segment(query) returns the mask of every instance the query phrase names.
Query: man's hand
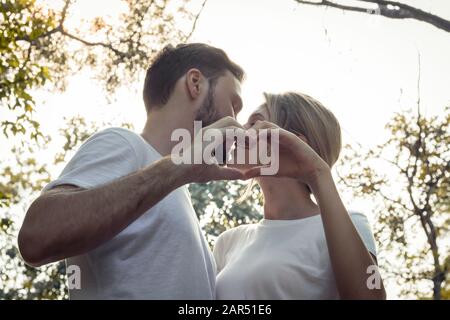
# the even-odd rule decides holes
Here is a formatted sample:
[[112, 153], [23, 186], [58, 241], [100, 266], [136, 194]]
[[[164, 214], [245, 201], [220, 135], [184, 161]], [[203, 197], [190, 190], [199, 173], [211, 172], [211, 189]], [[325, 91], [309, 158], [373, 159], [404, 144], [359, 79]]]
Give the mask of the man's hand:
[[[246, 130], [233, 117], [225, 117], [210, 125], [204, 128], [195, 136], [190, 148], [185, 151], [191, 153], [191, 160], [196, 158], [201, 160], [201, 164], [188, 164], [186, 169], [191, 171], [191, 182], [195, 182], [199, 183], [218, 180], [228, 180], [247, 179], [252, 178], [252, 175], [243, 170], [226, 166], [226, 162], [236, 141], [245, 141]], [[255, 171], [255, 175], [259, 174]]]

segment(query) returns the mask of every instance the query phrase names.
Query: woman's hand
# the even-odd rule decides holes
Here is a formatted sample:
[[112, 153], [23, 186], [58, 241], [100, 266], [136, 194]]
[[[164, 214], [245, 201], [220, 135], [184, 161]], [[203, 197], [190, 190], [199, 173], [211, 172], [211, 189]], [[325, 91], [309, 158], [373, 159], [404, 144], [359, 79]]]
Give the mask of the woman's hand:
[[[278, 171], [275, 176], [289, 177], [297, 179], [309, 185], [314, 184], [322, 173], [328, 173], [330, 169], [326, 162], [304, 141], [295, 134], [281, 128], [271, 122], [263, 121], [258, 121], [251, 127], [258, 131], [258, 137], [261, 138], [261, 129], [273, 129], [278, 131], [278, 142], [275, 135], [271, 135], [271, 130], [268, 130], [267, 138], [269, 143], [277, 144], [279, 152], [277, 158], [276, 154], [271, 156], [272, 161], [278, 161]], [[259, 168], [253, 168], [246, 173], [253, 176]]]

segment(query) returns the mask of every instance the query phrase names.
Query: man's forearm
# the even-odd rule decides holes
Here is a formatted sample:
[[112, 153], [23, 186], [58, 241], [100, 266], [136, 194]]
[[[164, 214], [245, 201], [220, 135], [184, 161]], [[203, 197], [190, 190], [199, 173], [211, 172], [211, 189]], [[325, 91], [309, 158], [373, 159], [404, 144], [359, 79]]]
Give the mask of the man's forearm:
[[19, 235], [19, 246], [24, 259], [31, 264], [40, 265], [84, 253], [112, 238], [176, 188], [190, 182], [190, 173], [187, 166], [177, 166], [168, 158], [163, 158], [148, 167], [109, 183], [92, 189], [73, 190], [44, 194], [33, 203], [28, 211]]

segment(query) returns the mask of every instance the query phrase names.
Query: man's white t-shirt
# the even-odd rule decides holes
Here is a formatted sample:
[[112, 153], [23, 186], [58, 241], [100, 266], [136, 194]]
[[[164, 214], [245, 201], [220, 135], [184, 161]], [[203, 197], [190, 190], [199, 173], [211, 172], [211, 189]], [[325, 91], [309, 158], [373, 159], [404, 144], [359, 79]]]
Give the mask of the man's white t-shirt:
[[[88, 253], [67, 259], [67, 266], [74, 265], [79, 266], [81, 271], [81, 289], [69, 289], [71, 299], [214, 299], [215, 269], [214, 259], [200, 227], [192, 205], [187, 187], [183, 186], [172, 192], [113, 238]], [[69, 184], [89, 189], [107, 183], [145, 167], [162, 157], [158, 152], [139, 135], [123, 128], [109, 128], [90, 137], [80, 148], [64, 169], [59, 178], [46, 186], [45, 191], [58, 185]]]
[[[214, 251], [218, 273], [216, 280], [216, 299], [256, 300], [271, 299], [339, 299], [328, 251], [321, 216], [316, 215], [307, 218], [291, 220], [272, 220], [262, 219], [259, 223], [241, 226], [228, 230], [220, 235], [217, 240]], [[366, 217], [359, 213], [350, 213], [352, 220], [369, 252], [376, 255], [376, 251], [374, 239]]]

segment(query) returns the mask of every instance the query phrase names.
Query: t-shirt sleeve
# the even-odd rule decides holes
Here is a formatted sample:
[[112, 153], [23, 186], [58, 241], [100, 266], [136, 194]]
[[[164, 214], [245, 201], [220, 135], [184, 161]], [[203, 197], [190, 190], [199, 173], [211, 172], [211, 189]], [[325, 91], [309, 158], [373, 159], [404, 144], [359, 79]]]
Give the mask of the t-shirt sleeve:
[[357, 212], [350, 212], [350, 216], [360, 236], [369, 252], [376, 256], [377, 254], [375, 241], [369, 222], [367, 218], [364, 214]]
[[69, 184], [88, 189], [107, 183], [138, 170], [138, 163], [135, 150], [125, 137], [113, 128], [109, 128], [93, 135], [82, 145], [73, 157], [67, 164], [58, 178], [47, 185], [42, 191], [49, 190], [59, 185]]
[[214, 246], [213, 253], [214, 258], [216, 263], [216, 268], [217, 268], [216, 272], [217, 274], [223, 269], [224, 263], [224, 238], [222, 233], [217, 239]]
[[236, 228], [232, 229], [226, 230], [226, 231], [219, 235], [219, 236], [216, 241], [214, 246], [213, 253], [216, 264], [217, 269], [217, 273], [218, 273], [225, 267], [226, 261], [226, 256], [227, 252], [229, 249], [229, 243], [233, 240], [229, 238], [233, 235]]

